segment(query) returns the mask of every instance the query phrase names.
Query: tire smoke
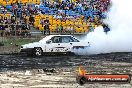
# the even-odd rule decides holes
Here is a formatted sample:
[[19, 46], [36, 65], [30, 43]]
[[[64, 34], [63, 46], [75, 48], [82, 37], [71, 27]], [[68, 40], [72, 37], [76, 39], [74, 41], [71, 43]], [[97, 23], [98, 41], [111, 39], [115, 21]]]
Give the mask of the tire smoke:
[[103, 53], [120, 52], [131, 52], [132, 50], [132, 9], [131, 11], [132, 5], [131, 6], [132, 0], [112, 0], [112, 5], [108, 14], [108, 16], [106, 20], [104, 20], [104, 23], [106, 23], [110, 26], [111, 30], [107, 35], [103, 32], [103, 27], [101, 26], [97, 27], [94, 32], [90, 32], [83, 40], [85, 39], [86, 40], [90, 42], [91, 46], [90, 48], [82, 49], [78, 50], [78, 53], [76, 53], [81, 55], [98, 54]]

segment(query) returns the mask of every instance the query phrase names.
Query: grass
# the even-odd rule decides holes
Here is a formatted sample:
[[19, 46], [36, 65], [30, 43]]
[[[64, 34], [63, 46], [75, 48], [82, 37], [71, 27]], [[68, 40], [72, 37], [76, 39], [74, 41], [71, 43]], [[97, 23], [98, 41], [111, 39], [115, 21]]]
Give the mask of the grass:
[[20, 46], [24, 44], [35, 42], [39, 41], [41, 39], [37, 38], [5, 38], [1, 41], [4, 45], [5, 46], [16, 45]]

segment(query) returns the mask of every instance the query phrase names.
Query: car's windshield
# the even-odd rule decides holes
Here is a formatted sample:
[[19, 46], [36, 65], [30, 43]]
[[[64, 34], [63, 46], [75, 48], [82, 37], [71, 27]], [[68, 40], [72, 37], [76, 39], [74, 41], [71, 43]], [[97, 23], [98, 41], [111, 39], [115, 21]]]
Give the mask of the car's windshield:
[[47, 36], [45, 37], [38, 42], [45, 42], [50, 39], [52, 38], [49, 36]]

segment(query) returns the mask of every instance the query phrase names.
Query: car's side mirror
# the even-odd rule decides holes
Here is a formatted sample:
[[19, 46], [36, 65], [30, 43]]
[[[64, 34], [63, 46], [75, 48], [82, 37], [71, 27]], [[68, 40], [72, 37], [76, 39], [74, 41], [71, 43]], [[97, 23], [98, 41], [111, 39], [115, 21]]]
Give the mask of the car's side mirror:
[[53, 43], [51, 42], [53, 41], [49, 40], [45, 42], [47, 43], [45, 44], [48, 44]]

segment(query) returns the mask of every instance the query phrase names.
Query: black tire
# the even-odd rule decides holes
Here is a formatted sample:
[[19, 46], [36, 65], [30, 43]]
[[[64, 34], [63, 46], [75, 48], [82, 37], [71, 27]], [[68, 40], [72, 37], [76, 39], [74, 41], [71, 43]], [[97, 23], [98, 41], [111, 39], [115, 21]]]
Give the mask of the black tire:
[[34, 48], [34, 55], [38, 57], [41, 56], [42, 56], [43, 52], [41, 48], [37, 47], [39, 48]]

